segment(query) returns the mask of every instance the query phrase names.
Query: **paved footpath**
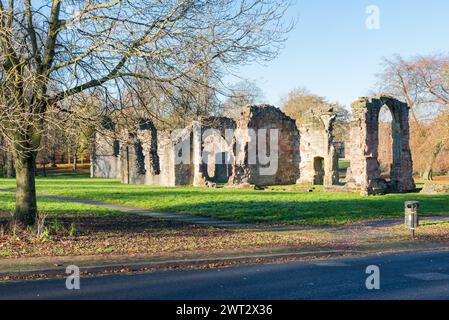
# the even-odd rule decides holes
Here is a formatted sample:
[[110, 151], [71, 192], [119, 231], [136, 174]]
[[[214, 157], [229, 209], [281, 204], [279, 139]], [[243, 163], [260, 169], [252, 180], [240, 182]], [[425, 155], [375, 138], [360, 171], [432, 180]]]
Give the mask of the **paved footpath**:
[[[185, 299], [189, 300], [216, 299], [338, 299], [449, 299], [449, 252], [436, 252], [432, 253], [416, 253], [398, 254], [319, 261], [304, 261], [275, 264], [248, 265], [219, 269], [173, 271], [80, 278], [80, 290], [67, 291], [64, 279], [0, 283], [0, 299]], [[366, 286], [367, 275], [366, 270], [369, 265], [378, 266], [380, 271], [380, 290], [368, 290]]]

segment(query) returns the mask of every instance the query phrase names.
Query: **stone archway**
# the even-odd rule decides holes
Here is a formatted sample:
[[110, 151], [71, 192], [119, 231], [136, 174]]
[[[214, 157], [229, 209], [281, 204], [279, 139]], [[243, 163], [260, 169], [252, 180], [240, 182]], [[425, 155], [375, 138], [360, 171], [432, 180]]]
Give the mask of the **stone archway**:
[[228, 141], [227, 131], [235, 132], [236, 124], [233, 119], [225, 117], [209, 117], [201, 119], [201, 122], [195, 122], [192, 127], [193, 133], [193, 155], [194, 178], [193, 185], [198, 186], [209, 185], [209, 183], [227, 183], [232, 173], [232, 164], [233, 158], [232, 141]]
[[[396, 99], [386, 96], [374, 98], [361, 98], [352, 104], [353, 114], [353, 118], [351, 132], [350, 152], [351, 165], [348, 171], [348, 186], [360, 189], [362, 194], [374, 194], [392, 192], [406, 192], [415, 190], [415, 184], [413, 178], [413, 167], [409, 141], [410, 137], [409, 126], [409, 109], [408, 105]], [[379, 161], [379, 117], [380, 111], [383, 106], [387, 106], [391, 112], [392, 116], [392, 125], [391, 129], [393, 142], [392, 147], [393, 162], [391, 168], [391, 180], [388, 182], [381, 177], [381, 173]]]

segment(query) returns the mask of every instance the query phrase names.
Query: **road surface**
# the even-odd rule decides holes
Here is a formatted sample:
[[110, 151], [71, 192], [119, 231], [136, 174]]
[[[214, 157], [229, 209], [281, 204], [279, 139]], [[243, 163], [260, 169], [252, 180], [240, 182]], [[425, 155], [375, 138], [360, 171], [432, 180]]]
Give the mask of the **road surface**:
[[[347, 258], [327, 261], [292, 262], [276, 264], [246, 265], [220, 269], [173, 271], [127, 275], [114, 275], [80, 279], [80, 290], [66, 290], [65, 279], [0, 283], [0, 299], [181, 299], [201, 300], [206, 299], [331, 299], [449, 299], [449, 252], [437, 252], [435, 253], [416, 253], [398, 254], [370, 257]], [[365, 283], [368, 276], [365, 269], [371, 265], [378, 266], [380, 271], [380, 290], [368, 290]]]

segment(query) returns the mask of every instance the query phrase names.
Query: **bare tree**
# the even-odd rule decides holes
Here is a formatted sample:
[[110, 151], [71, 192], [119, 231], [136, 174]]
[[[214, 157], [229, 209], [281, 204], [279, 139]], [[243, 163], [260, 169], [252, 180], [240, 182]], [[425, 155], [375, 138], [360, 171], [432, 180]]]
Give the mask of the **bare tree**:
[[3, 138], [5, 137], [0, 136], [0, 164], [1, 170], [0, 174], [2, 177], [11, 178], [15, 178], [14, 160], [12, 155], [11, 148], [10, 144]]
[[282, 110], [288, 115], [297, 121], [298, 127], [301, 127], [304, 118], [316, 117], [320, 121], [320, 115], [324, 112], [328, 112], [331, 110], [336, 113], [337, 116], [334, 128], [335, 141], [342, 142], [347, 141], [348, 128], [350, 117], [350, 112], [344, 107], [338, 103], [331, 103], [324, 97], [316, 95], [304, 88], [297, 88], [288, 93], [282, 104]]
[[13, 145], [17, 180], [15, 223], [22, 225], [34, 225], [37, 209], [35, 190], [35, 160], [42, 138], [51, 126], [66, 126], [60, 121], [90, 121], [109, 110], [106, 109], [88, 114], [85, 109], [79, 109], [76, 100], [81, 93], [115, 96], [116, 100], [133, 79], [143, 79], [160, 83], [197, 83], [196, 71], [213, 61], [218, 65], [234, 65], [258, 59], [270, 59], [276, 56], [292, 25], [283, 23], [284, 14], [291, 4], [287, 1], [273, 0], [101, 0], [50, 0], [34, 3], [29, 0], [19, 2], [0, 0], [0, 130]]
[[256, 82], [246, 81], [241, 81], [231, 85], [226, 94], [227, 98], [223, 104], [223, 112], [228, 115], [232, 115], [233, 111], [244, 106], [258, 104], [262, 103], [265, 98], [264, 94], [261, 88], [257, 86]]
[[428, 125], [430, 122], [434, 123], [440, 119], [444, 119], [440, 115], [449, 113], [449, 57], [442, 55], [433, 55], [431, 56], [418, 56], [407, 59], [397, 56], [385, 60], [383, 71], [378, 75], [379, 79], [378, 90], [382, 93], [401, 97], [410, 107], [413, 122], [411, 127], [418, 131], [418, 135], [412, 136], [417, 142], [412, 141], [411, 145], [415, 145], [415, 158], [423, 158], [422, 165], [422, 178], [431, 180], [433, 168], [436, 160], [447, 144], [447, 131], [443, 130], [436, 131]]

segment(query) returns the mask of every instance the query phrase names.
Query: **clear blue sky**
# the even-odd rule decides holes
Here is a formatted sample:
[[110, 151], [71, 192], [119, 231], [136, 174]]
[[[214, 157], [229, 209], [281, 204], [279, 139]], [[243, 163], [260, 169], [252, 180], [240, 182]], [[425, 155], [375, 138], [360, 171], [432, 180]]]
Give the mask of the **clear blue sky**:
[[[400, 54], [406, 57], [418, 54], [429, 54], [449, 51], [449, 0], [338, 0], [297, 0], [296, 4], [289, 12], [290, 17], [300, 17], [296, 27], [291, 33], [282, 54], [275, 60], [264, 66], [257, 64], [244, 67], [239, 70], [239, 76], [256, 82], [264, 92], [267, 102], [278, 105], [282, 97], [295, 87], [306, 87], [314, 93], [328, 97], [332, 101], [337, 101], [347, 106], [359, 96], [367, 95], [376, 82], [375, 74], [379, 72], [382, 57], [390, 57], [395, 54]], [[365, 11], [368, 5], [377, 5], [380, 10], [380, 30], [369, 30], [364, 26], [368, 15]]]

